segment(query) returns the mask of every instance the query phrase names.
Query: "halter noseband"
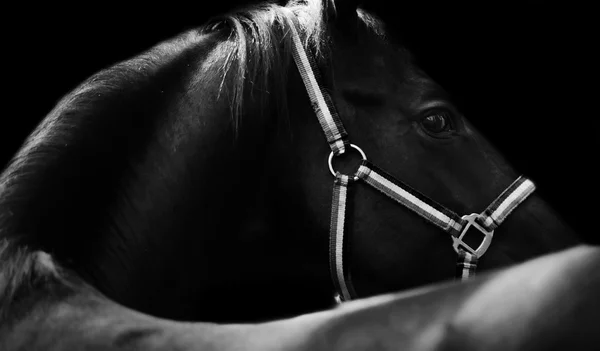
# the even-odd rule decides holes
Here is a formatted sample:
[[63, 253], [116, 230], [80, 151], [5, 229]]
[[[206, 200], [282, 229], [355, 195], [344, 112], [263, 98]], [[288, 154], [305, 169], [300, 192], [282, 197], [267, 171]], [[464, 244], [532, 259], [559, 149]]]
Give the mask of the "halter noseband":
[[[449, 234], [452, 240], [454, 249], [458, 255], [456, 278], [464, 280], [474, 275], [478, 261], [488, 249], [492, 239], [494, 231], [514, 209], [526, 199], [535, 189], [534, 182], [522, 176], [518, 178], [499, 195], [483, 212], [461, 216], [432, 200], [369, 162], [364, 152], [357, 146], [349, 142], [349, 138], [330, 96], [322, 90], [314, 72], [316, 64], [306, 53], [298, 31], [299, 25], [296, 16], [288, 9], [284, 9], [291, 34], [293, 47], [292, 54], [305, 86], [315, 113], [324, 132], [331, 151], [328, 161], [330, 171], [335, 177], [334, 181], [330, 229], [330, 270], [339, 301], [345, 301], [356, 297], [348, 269], [344, 264], [344, 252], [346, 246], [344, 242], [346, 205], [349, 186], [353, 182], [361, 180], [427, 220]], [[362, 156], [361, 166], [353, 177], [334, 171], [332, 164], [333, 157], [344, 154], [349, 147], [356, 149]], [[474, 249], [462, 240], [470, 228], [476, 228], [483, 236], [483, 241]]]

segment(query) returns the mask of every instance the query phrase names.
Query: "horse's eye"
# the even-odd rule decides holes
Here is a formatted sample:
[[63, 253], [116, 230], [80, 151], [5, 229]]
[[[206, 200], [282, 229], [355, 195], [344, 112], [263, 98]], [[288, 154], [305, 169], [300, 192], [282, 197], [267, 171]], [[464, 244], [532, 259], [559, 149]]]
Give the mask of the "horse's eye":
[[427, 115], [420, 121], [424, 129], [429, 133], [438, 134], [446, 132], [452, 130], [452, 126], [451, 119], [448, 113], [442, 112], [436, 112]]

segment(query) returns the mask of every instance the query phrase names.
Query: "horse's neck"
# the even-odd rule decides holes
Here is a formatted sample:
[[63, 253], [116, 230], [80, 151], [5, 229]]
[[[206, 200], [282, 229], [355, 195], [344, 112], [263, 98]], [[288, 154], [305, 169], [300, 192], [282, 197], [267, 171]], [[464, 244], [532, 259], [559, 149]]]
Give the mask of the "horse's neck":
[[[31, 245], [53, 254], [59, 264], [66, 265], [116, 301], [145, 312], [171, 318], [223, 321], [269, 319], [311, 311], [329, 306], [331, 293], [327, 260], [327, 236], [317, 246], [300, 231], [315, 229], [298, 225], [307, 218], [269, 183], [280, 171], [264, 169], [265, 140], [269, 139], [264, 117], [257, 113], [248, 118], [237, 140], [231, 122], [227, 96], [218, 98], [221, 62], [215, 55], [219, 41], [190, 35], [160, 46], [143, 59], [104, 72], [69, 95], [43, 123], [3, 178], [2, 207], [12, 217], [3, 221], [3, 228], [13, 233], [24, 233]], [[290, 204], [281, 212], [278, 204]]]
[[[197, 173], [187, 181], [168, 187], [164, 181], [139, 180], [128, 188], [125, 199], [115, 211], [118, 215], [114, 231], [103, 239], [101, 251], [89, 268], [97, 284], [119, 301], [137, 309], [166, 317], [215, 321], [249, 321], [294, 315], [328, 307], [331, 301], [326, 236], [321, 244], [306, 239], [314, 235], [304, 232], [307, 215], [295, 208], [293, 199], [282, 199], [277, 188], [272, 187], [274, 174], [269, 173], [273, 164], [262, 166], [257, 156], [247, 158], [253, 161], [238, 170], [227, 168], [214, 171], [217, 160], [209, 158], [198, 164]], [[224, 158], [233, 165], [245, 163], [219, 153], [220, 160]], [[169, 163], [160, 168], [177, 168]], [[156, 178], [157, 173], [147, 173]]]
[[[101, 251], [89, 266], [88, 277], [119, 301], [137, 309], [165, 317], [214, 321], [245, 321], [282, 317], [328, 307], [330, 300], [326, 237], [323, 245], [314, 245], [292, 229], [305, 217], [291, 206], [282, 212], [277, 206], [283, 202], [274, 180], [281, 172], [268, 156], [269, 126], [264, 124], [266, 118], [257, 114], [244, 116], [238, 136], [234, 135], [226, 99], [214, 101], [215, 87], [207, 83], [187, 93], [191, 98], [163, 123], [155, 141], [148, 144], [144, 157], [138, 160], [132, 168], [132, 176], [112, 209], [111, 233], [103, 238]], [[250, 106], [245, 106], [248, 115], [257, 111]], [[321, 248], [325, 255], [310, 255]], [[290, 304], [290, 300], [303, 302]]]
[[[216, 102], [219, 80], [213, 78], [218, 70], [210, 65], [213, 41], [190, 35], [181, 40], [161, 46], [145, 59], [132, 62], [129, 68], [106, 71], [68, 96], [33, 135], [1, 179], [2, 235], [10, 235], [13, 240], [19, 235], [28, 244], [53, 254], [59, 263], [69, 266], [106, 294], [120, 302], [150, 313], [176, 318], [196, 318], [208, 320], [233, 319], [235, 315], [244, 315], [243, 307], [251, 305], [248, 316], [273, 317], [258, 304], [247, 304], [249, 298], [281, 294], [286, 288], [281, 277], [274, 278], [266, 268], [278, 266], [279, 257], [273, 256], [274, 234], [286, 235], [281, 233], [256, 233], [242, 231], [238, 216], [253, 205], [259, 172], [254, 172], [264, 135], [246, 131], [251, 138], [242, 138], [235, 143], [226, 97]], [[199, 76], [190, 80], [185, 96], [174, 98], [167, 93], [182, 91], [181, 73], [191, 71]], [[190, 67], [189, 62], [197, 62], [199, 67]], [[180, 101], [177, 105], [169, 105], [168, 101]], [[168, 64], [160, 60], [169, 55]], [[149, 67], [152, 71], [147, 75], [143, 72]]]

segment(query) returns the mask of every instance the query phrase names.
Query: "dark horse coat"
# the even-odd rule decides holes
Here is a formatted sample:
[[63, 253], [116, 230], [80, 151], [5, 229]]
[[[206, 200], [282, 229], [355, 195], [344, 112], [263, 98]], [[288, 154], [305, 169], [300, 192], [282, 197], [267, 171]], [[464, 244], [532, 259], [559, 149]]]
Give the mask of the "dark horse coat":
[[[421, 297], [392, 296], [359, 301], [346, 307], [267, 324], [212, 324], [208, 322], [265, 321], [331, 308], [334, 287], [330, 279], [328, 253], [332, 178], [325, 164], [329, 151], [291, 56], [288, 14], [297, 16], [307, 51], [314, 57], [322, 80], [354, 142], [362, 146], [371, 159], [422, 193], [461, 214], [481, 211], [519, 175], [450, 103], [447, 93], [412, 63], [410, 54], [392, 38], [387, 38], [381, 23], [349, 2], [297, 1], [283, 7], [266, 3], [242, 10], [160, 44], [145, 53], [101, 71], [64, 97], [29, 137], [0, 178], [0, 344], [3, 350], [140, 349], [362, 349], [374, 344], [385, 350], [400, 344], [423, 349], [488, 338], [489, 331], [508, 322], [490, 319], [488, 325], [479, 324], [475, 306], [488, 306], [491, 300], [470, 300], [477, 290], [490, 286], [510, 292], [516, 289], [501, 274], [462, 285], [450, 285], [413, 293]], [[351, 245], [347, 257], [358, 297], [367, 297], [452, 279], [456, 253], [442, 231], [360, 183], [352, 191], [347, 234]], [[497, 230], [491, 248], [480, 261], [480, 270], [499, 268], [573, 246], [579, 239], [535, 193]], [[510, 302], [530, 301], [532, 316], [541, 311], [531, 298], [538, 296], [555, 302], [573, 290], [582, 292], [579, 299], [561, 309], [565, 322], [575, 315], [598, 287], [598, 279], [583, 279], [597, 262], [595, 249], [579, 248], [506, 272], [537, 272], [547, 266], [549, 275], [522, 288], [531, 294]], [[423, 307], [431, 300], [432, 305], [459, 302], [451, 314]], [[574, 277], [559, 289], [564, 266], [549, 265], [553, 258], [569, 267], [565, 276]], [[453, 323], [459, 311], [465, 311], [467, 324]], [[397, 332], [412, 325], [425, 334]], [[491, 348], [506, 345], [489, 338]], [[405, 315], [410, 306], [423, 312]], [[507, 311], [516, 315], [523, 310], [516, 307]], [[598, 318], [590, 309], [584, 318]], [[524, 327], [541, 321], [528, 319]], [[547, 326], [537, 331], [555, 330]]]

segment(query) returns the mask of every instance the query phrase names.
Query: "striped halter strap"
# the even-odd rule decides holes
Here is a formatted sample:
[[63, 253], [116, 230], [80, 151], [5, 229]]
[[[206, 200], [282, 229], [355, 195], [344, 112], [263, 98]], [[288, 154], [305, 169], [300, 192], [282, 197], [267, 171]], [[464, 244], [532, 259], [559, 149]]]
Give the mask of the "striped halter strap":
[[[357, 181], [362, 181], [414, 212], [450, 235], [454, 249], [458, 255], [456, 278], [464, 280], [474, 275], [478, 260], [488, 250], [494, 231], [514, 209], [526, 199], [535, 189], [534, 183], [521, 175], [482, 212], [461, 216], [432, 200], [369, 162], [364, 152], [357, 146], [351, 143], [331, 98], [321, 87], [314, 73], [317, 67], [313, 59], [307, 55], [300, 37], [298, 20], [294, 14], [288, 10], [286, 17], [292, 37], [293, 57], [302, 78], [315, 113], [322, 128], [331, 150], [328, 161], [330, 170], [334, 177], [332, 206], [330, 228], [330, 270], [338, 302], [350, 300], [357, 297], [344, 258], [344, 232], [346, 203], [349, 185]], [[362, 160], [357, 172], [353, 177], [334, 171], [332, 164], [333, 157], [344, 154], [349, 148], [353, 148], [361, 154]], [[470, 228], [475, 228], [483, 235], [483, 239], [475, 249], [462, 240]]]

